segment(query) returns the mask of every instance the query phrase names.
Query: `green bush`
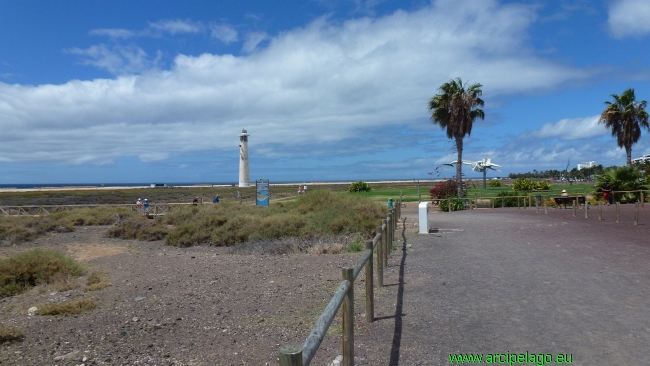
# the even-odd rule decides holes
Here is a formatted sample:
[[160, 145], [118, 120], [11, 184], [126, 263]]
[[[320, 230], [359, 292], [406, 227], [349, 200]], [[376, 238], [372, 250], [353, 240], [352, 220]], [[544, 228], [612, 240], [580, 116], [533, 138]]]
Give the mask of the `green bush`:
[[351, 184], [349, 188], [349, 192], [370, 192], [371, 188], [369, 184], [365, 182], [360, 180]]
[[515, 191], [532, 191], [537, 188], [536, 187], [536, 183], [530, 179], [528, 178], [519, 178], [513, 183], [512, 188]]
[[[512, 192], [502, 191], [497, 194], [497, 197], [494, 202], [494, 208], [503, 207], [517, 207], [518, 203], [516, 196], [521, 195], [517, 192]], [[523, 200], [521, 197], [519, 202], [520, 206], [523, 206]]]
[[551, 184], [547, 181], [537, 181], [536, 184], [535, 189], [541, 191], [546, 191], [551, 189]]
[[502, 184], [500, 180], [491, 180], [490, 182], [489, 180], [488, 186], [491, 187], [495, 188], [498, 187], [502, 187]]
[[363, 238], [357, 236], [353, 241], [349, 243], [346, 249], [347, 252], [355, 253], [360, 252], [365, 250], [365, 244]]
[[[455, 195], [452, 195], [447, 197], [447, 198], [451, 199], [451, 209], [452, 211], [456, 211], [463, 210], [465, 205], [466, 201], [457, 199], [454, 199], [459, 197]], [[445, 199], [439, 201], [439, 208], [441, 211], [448, 212], [449, 210], [449, 200]]]
[[612, 169], [607, 169], [603, 174], [596, 177], [597, 179], [596, 192], [599, 197], [602, 197], [602, 185], [607, 181], [614, 194], [614, 199], [616, 202], [629, 203], [637, 202], [640, 198], [638, 192], [614, 193], [617, 191], [630, 191], [647, 190], [647, 186], [643, 184], [644, 180], [644, 176], [637, 166], [633, 165], [632, 167], [625, 166]]
[[17, 254], [0, 261], [0, 297], [13, 295], [24, 291], [29, 287], [47, 283], [56, 278], [75, 276], [80, 276], [83, 272], [83, 267], [70, 258], [57, 251], [34, 249]]

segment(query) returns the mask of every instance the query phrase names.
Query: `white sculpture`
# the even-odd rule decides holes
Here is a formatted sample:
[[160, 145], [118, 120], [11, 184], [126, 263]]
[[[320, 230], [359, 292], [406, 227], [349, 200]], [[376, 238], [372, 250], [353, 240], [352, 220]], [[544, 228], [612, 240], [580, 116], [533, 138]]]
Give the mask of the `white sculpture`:
[[[483, 189], [486, 189], [486, 173], [487, 169], [491, 169], [497, 171], [494, 167], [500, 167], [502, 166], [492, 163], [490, 158], [483, 158], [483, 159], [475, 162], [471, 161], [463, 160], [462, 163], [464, 164], [471, 165], [473, 170], [477, 172], [483, 172]], [[455, 164], [459, 164], [457, 160], [444, 165], [454, 166]]]

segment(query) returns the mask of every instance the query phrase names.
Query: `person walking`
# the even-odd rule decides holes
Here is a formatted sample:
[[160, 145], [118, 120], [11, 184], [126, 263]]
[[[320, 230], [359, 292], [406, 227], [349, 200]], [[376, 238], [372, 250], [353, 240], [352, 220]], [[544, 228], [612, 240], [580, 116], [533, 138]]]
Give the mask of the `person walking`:
[[610, 205], [611, 196], [612, 190], [607, 181], [605, 181], [602, 187], [603, 198], [608, 206]]
[[213, 203], [219, 203], [220, 201], [219, 196], [220, 195], [216, 194], [213, 199]]
[[136, 202], [136, 210], [137, 212], [141, 212], [142, 211], [143, 203], [141, 198], [138, 198]]
[[149, 204], [148, 199], [145, 198], [143, 204], [145, 214], [148, 214], [149, 208]]

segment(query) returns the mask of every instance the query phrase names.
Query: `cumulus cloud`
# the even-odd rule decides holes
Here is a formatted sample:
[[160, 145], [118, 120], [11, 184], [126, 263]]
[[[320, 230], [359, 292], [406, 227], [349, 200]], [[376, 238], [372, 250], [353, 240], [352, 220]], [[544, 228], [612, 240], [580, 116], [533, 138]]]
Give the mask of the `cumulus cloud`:
[[556, 137], [565, 140], [571, 140], [591, 138], [608, 134], [608, 130], [603, 125], [598, 123], [599, 115], [581, 118], [563, 119], [555, 123], [548, 123], [543, 125], [541, 129], [530, 133], [529, 136], [544, 138]]
[[617, 0], [610, 5], [608, 15], [608, 24], [611, 31], [615, 37], [620, 38], [631, 36], [642, 36], [650, 33], [650, 22], [647, 21], [650, 19], [650, 2], [646, 0]]
[[454, 1], [440, 0], [427, 7], [412, 12], [400, 11], [378, 18], [369, 17], [339, 22], [321, 18], [301, 28], [289, 30], [268, 39], [268, 45], [262, 47], [249, 36], [250, 53], [239, 56], [206, 54], [198, 56], [178, 55], [169, 70], [148, 69], [137, 76], [121, 73], [155, 66], [138, 48], [97, 47], [70, 51], [85, 57], [86, 62], [110, 70], [120, 76], [111, 79], [73, 80], [63, 84], [35, 86], [0, 84], [0, 156], [9, 161], [34, 162], [41, 161], [106, 163], [123, 156], [139, 157], [143, 161], [153, 161], [197, 151], [231, 150], [237, 143], [237, 134], [246, 127], [251, 135], [251, 144], [273, 150], [324, 149], [352, 138], [392, 126], [420, 126], [427, 123], [426, 103], [441, 83], [458, 76], [484, 84], [485, 98], [506, 94], [518, 94], [546, 90], [590, 76], [580, 70], [560, 65], [536, 56], [527, 42], [527, 28], [537, 18], [532, 8], [517, 4], [501, 4], [495, 0]]

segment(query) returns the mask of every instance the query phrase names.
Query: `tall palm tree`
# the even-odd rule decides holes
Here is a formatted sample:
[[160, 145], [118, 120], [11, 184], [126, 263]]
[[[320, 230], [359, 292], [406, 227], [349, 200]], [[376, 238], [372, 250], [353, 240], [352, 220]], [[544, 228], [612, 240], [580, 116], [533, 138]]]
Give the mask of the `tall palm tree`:
[[647, 101], [636, 101], [634, 90], [631, 88], [626, 90], [620, 95], [612, 94], [614, 102], [605, 101], [606, 108], [600, 117], [599, 122], [604, 124], [606, 128], [611, 129], [612, 135], [617, 137], [617, 143], [620, 148], [625, 148], [627, 159], [627, 165], [631, 166], [632, 145], [638, 141], [641, 135], [641, 128], [643, 127], [650, 131], [650, 125], [648, 121], [648, 114], [645, 109], [647, 105]]
[[447, 137], [450, 139], [455, 138], [457, 154], [456, 175], [456, 180], [458, 187], [459, 195], [465, 195], [462, 186], [462, 162], [463, 138], [471, 133], [473, 122], [478, 118], [484, 119], [484, 114], [483, 110], [478, 108], [483, 106], [484, 102], [480, 97], [482, 94], [482, 84], [476, 83], [471, 85], [463, 84], [461, 77], [442, 84], [439, 88], [439, 93], [432, 97], [429, 101], [428, 109], [432, 113], [431, 118], [434, 124], [438, 124], [442, 129], [446, 129]]

